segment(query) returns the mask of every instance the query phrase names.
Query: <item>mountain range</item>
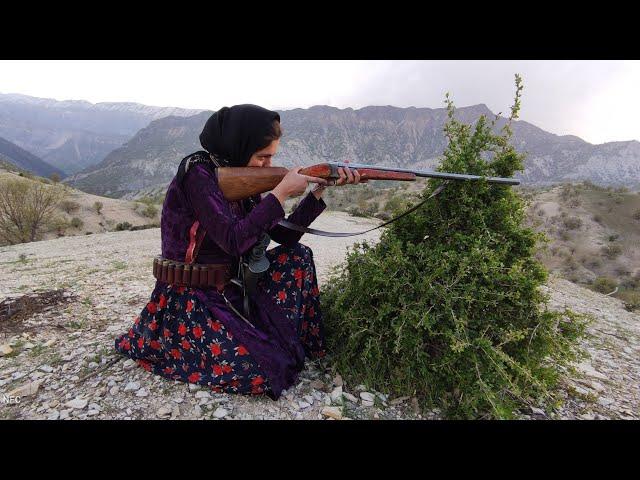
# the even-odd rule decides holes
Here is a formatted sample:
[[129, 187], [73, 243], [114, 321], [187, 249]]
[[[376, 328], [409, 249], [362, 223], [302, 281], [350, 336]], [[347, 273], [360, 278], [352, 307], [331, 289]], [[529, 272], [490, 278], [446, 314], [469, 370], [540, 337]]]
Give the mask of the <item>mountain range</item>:
[[[373, 106], [355, 110], [321, 106], [308, 108], [279, 111], [284, 134], [274, 163], [285, 166], [305, 165], [332, 160], [349, 160], [360, 163], [408, 168], [425, 169], [436, 167], [446, 146], [443, 129], [448, 113], [444, 108], [401, 108], [389, 106]], [[116, 197], [129, 196], [134, 192], [164, 188], [172, 178], [181, 159], [186, 155], [201, 148], [198, 141], [199, 133], [211, 112], [204, 111], [192, 116], [172, 116], [153, 121], [122, 146], [109, 153], [102, 162], [89, 167], [65, 180], [77, 188], [96, 194]], [[527, 154], [525, 171], [518, 175], [526, 185], [539, 185], [586, 180], [605, 185], [621, 185], [633, 188], [640, 185], [640, 141], [611, 142], [595, 146], [573, 135], [559, 136], [545, 131], [526, 121], [515, 121], [512, 125], [514, 146]], [[485, 104], [457, 108], [455, 117], [464, 123], [474, 123], [482, 114], [493, 120], [495, 116]], [[501, 128], [507, 120], [499, 116], [495, 129]]]
[[60, 101], [17, 94], [0, 94], [0, 136], [13, 143], [67, 174], [71, 174], [100, 162], [106, 155], [126, 142], [142, 128], [147, 126], [151, 121], [171, 115], [180, 116], [191, 116], [201, 111], [169, 107], [156, 107], [133, 103], [100, 103], [94, 104], [81, 100]]
[[7, 162], [15, 167], [25, 171], [30, 172], [43, 177], [49, 177], [54, 173], [58, 174], [61, 179], [67, 176], [60, 170], [56, 168], [29, 152], [23, 149], [11, 142], [5, 139], [0, 137], [0, 161]]

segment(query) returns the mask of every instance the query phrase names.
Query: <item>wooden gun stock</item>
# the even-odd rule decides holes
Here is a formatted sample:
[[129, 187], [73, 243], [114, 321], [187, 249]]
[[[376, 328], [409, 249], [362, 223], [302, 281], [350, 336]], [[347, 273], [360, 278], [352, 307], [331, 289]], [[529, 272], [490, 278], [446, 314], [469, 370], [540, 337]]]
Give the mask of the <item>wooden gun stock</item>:
[[230, 201], [234, 201], [248, 198], [252, 196], [272, 190], [284, 177], [288, 173], [288, 169], [281, 167], [222, 167], [217, 169], [218, 181], [219, 186], [225, 198]]
[[[222, 167], [217, 169], [218, 181], [219, 186], [225, 198], [230, 201], [234, 201], [243, 199], [272, 190], [284, 177], [288, 173], [288, 169], [281, 167]], [[416, 175], [412, 173], [380, 170], [373, 168], [357, 168], [362, 180], [382, 180], [415, 181]], [[335, 164], [323, 163], [307, 167], [300, 170], [300, 174], [327, 179], [339, 179], [338, 168]]]

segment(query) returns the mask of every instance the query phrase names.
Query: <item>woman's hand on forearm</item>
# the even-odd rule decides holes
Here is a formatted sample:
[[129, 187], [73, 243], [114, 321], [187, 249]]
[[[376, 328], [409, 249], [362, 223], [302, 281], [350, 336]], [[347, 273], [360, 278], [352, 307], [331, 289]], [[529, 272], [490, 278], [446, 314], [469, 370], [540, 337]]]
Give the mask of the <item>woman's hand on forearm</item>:
[[[346, 167], [339, 167], [338, 172], [340, 178], [336, 180], [333, 185], [340, 186], [346, 184], [357, 184], [365, 181], [360, 179], [360, 173], [355, 169], [352, 170]], [[326, 186], [331, 186], [331, 182], [327, 185], [318, 185], [312, 192], [315, 197], [319, 200], [324, 192]]]
[[309, 183], [316, 183], [320, 185], [326, 185], [327, 181], [322, 178], [304, 175], [297, 173], [304, 167], [295, 167], [289, 171], [278, 185], [272, 190], [272, 194], [279, 200], [282, 206], [288, 197], [300, 195], [305, 192]]

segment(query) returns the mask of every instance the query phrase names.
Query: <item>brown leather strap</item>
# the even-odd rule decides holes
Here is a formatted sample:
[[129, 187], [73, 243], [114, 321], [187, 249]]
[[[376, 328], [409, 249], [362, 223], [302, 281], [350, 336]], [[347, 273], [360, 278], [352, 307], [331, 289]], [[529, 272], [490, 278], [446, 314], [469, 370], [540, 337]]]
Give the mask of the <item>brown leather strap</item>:
[[227, 264], [192, 264], [165, 259], [158, 255], [153, 262], [153, 273], [155, 278], [163, 282], [176, 285], [203, 288], [215, 288], [220, 291], [224, 290], [225, 286], [230, 283], [231, 278], [231, 265]]

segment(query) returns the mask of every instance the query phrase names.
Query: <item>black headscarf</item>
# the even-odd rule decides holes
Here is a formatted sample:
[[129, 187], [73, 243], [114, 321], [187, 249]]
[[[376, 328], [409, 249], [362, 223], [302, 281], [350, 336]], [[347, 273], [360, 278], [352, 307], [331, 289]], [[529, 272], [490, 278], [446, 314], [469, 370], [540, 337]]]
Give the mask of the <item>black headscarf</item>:
[[207, 121], [199, 138], [202, 146], [207, 152], [200, 151], [185, 157], [182, 161], [178, 170], [178, 179], [180, 183], [189, 167], [194, 163], [205, 163], [210, 161], [208, 154], [212, 155], [220, 165], [237, 167], [246, 166], [253, 154], [264, 145], [265, 137], [271, 132], [274, 120], [281, 121], [278, 112], [268, 110], [256, 105], [244, 104], [230, 107], [224, 107], [212, 114]]
[[222, 108], [211, 116], [206, 123], [199, 139], [204, 149], [219, 159], [228, 166], [245, 167], [253, 154], [260, 148], [264, 147], [264, 139], [271, 131], [274, 120], [280, 121], [279, 113], [254, 105], [246, 104]]

